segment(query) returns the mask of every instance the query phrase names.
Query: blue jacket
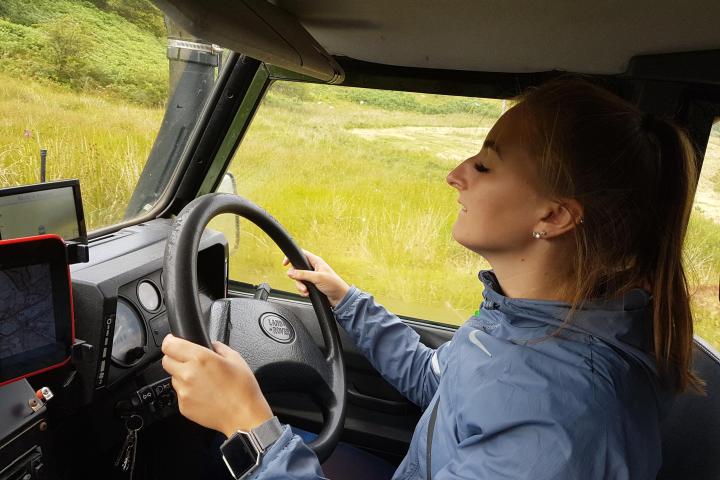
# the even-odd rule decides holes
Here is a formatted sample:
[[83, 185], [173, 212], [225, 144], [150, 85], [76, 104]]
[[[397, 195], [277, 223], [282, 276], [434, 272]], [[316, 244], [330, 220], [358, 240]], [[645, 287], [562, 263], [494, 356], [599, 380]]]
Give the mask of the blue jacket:
[[[551, 301], [513, 299], [502, 296], [493, 272], [486, 271], [479, 273], [485, 287], [480, 311], [457, 330], [452, 339], [435, 350], [422, 345], [417, 333], [379, 305], [369, 295], [353, 287], [335, 311], [338, 321], [385, 379], [425, 411], [417, 425], [408, 452], [393, 479], [426, 479], [427, 426], [434, 402], [440, 401], [432, 445], [432, 479], [654, 479], [661, 464], [660, 419], [672, 397], [659, 386], [650, 350], [651, 328], [649, 294], [637, 289], [614, 301], [587, 304], [576, 312], [570, 325], [563, 325], [570, 309], [567, 304]], [[251, 478], [272, 479], [323, 479], [317, 459], [307, 446], [287, 428], [283, 435], [264, 455], [260, 466]]]

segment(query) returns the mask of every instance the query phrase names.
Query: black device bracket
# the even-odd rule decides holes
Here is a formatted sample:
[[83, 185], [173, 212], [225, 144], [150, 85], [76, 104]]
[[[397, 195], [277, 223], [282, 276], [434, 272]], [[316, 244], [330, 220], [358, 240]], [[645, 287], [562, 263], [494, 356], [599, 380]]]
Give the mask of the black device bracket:
[[65, 241], [68, 264], [86, 263], [89, 262], [89, 247], [86, 243], [75, 241]]

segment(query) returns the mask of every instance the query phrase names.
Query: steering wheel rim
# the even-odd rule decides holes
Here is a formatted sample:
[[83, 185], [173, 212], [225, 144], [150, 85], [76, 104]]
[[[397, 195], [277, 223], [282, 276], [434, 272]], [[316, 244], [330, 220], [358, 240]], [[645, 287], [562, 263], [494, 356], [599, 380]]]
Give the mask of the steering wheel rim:
[[[199, 197], [188, 204], [175, 219], [166, 244], [163, 270], [167, 312], [171, 331], [174, 335], [212, 349], [212, 345], [202, 320], [203, 315], [198, 294], [199, 288], [197, 276], [197, 257], [201, 238], [206, 225], [216, 216], [227, 212], [242, 216], [261, 228], [278, 246], [296, 268], [313, 270], [302, 251], [278, 221], [263, 209], [244, 198], [232, 194], [214, 193]], [[323, 427], [316, 440], [309, 444], [321, 462], [331, 454], [339, 440], [344, 423], [346, 404], [346, 388], [344, 360], [337, 326], [328, 299], [312, 284], [306, 283], [312, 305], [316, 314], [326, 348], [325, 360], [330, 369], [330, 387], [334, 399], [330, 405], [324, 405], [325, 417]]]

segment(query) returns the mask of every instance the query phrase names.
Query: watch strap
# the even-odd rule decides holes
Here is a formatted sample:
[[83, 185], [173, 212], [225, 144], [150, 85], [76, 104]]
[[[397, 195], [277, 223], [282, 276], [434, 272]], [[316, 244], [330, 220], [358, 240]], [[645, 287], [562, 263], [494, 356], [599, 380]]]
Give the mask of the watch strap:
[[248, 432], [238, 430], [220, 446], [221, 455], [233, 478], [237, 480], [243, 479], [259, 465], [263, 454], [271, 444], [278, 440], [283, 432], [283, 427], [275, 416]]
[[263, 452], [283, 434], [283, 427], [275, 415], [273, 417], [251, 430], [260, 447], [262, 452]]

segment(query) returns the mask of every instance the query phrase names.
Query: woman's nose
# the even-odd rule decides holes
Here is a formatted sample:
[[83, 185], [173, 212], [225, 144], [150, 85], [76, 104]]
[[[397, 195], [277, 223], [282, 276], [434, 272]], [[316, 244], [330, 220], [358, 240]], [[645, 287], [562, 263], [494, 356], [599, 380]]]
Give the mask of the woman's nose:
[[462, 168], [465, 162], [462, 162], [456, 167], [451, 171], [449, 173], [446, 178], [446, 182], [451, 186], [459, 190], [462, 188], [462, 176], [461, 174]]

